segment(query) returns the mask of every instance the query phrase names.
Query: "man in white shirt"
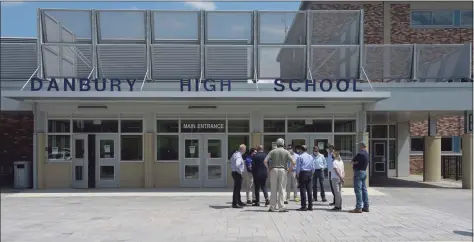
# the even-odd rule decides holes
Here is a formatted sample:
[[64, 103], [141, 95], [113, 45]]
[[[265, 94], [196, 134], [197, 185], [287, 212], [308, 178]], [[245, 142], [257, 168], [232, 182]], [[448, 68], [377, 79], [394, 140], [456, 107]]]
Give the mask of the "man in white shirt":
[[234, 181], [233, 197], [232, 202], [232, 208], [240, 208], [244, 206], [246, 205], [241, 201], [241, 198], [240, 194], [242, 183], [242, 175], [244, 171], [245, 163], [242, 157], [242, 156], [246, 151], [246, 147], [243, 143], [239, 146], [239, 150], [234, 153], [231, 158], [230, 161], [232, 172], [232, 177]]
[[329, 178], [330, 185], [331, 189], [331, 192], [333, 196], [333, 202], [329, 204], [329, 205], [333, 206], [335, 203], [335, 195], [334, 190], [332, 184], [332, 177], [336, 174], [332, 174], [333, 172], [333, 162], [334, 156], [333, 158], [334, 147], [332, 144], [328, 144], [328, 146], [327, 151], [328, 155], [326, 159], [328, 168]]

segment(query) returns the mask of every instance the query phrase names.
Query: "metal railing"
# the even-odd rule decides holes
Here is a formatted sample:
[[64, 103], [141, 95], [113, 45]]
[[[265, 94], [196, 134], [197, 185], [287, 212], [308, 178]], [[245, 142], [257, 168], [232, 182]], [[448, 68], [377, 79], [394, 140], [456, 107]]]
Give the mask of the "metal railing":
[[441, 158], [441, 174], [443, 179], [449, 179], [460, 180], [462, 177], [462, 156], [456, 155], [442, 155]]

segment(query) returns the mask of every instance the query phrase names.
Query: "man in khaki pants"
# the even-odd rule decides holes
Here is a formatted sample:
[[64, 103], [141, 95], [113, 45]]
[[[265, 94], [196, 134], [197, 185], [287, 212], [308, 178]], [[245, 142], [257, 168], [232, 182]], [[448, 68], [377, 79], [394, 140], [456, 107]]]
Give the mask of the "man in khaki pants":
[[[289, 151], [284, 148], [284, 140], [280, 137], [276, 142], [277, 148], [269, 152], [267, 156], [264, 161], [265, 166], [270, 169], [270, 180], [271, 190], [270, 207], [269, 211], [272, 212], [276, 211], [285, 212], [289, 211], [285, 208], [284, 202], [286, 194], [287, 172], [292, 170], [295, 166], [296, 162], [292, 157]], [[287, 168], [288, 161], [292, 163], [289, 168]], [[269, 168], [268, 161], [271, 160], [271, 165]], [[278, 202], [278, 208], [276, 207]]]

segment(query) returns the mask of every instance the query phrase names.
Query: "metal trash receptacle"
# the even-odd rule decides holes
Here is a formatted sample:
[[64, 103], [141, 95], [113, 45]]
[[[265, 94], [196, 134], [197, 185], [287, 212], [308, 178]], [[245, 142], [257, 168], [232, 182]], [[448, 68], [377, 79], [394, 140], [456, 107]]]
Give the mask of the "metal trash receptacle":
[[17, 189], [23, 189], [30, 188], [31, 177], [30, 176], [31, 162], [25, 161], [18, 161], [14, 162], [14, 188]]

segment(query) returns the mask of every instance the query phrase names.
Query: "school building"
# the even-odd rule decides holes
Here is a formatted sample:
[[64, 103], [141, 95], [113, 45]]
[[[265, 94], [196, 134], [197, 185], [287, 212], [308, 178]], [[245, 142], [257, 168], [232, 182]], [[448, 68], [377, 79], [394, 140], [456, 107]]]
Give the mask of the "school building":
[[347, 165], [348, 186], [352, 184], [349, 161], [357, 151], [357, 141], [368, 142], [371, 158], [369, 173], [371, 182], [423, 172], [425, 182], [441, 180], [443, 156], [461, 157], [463, 187], [472, 188], [472, 66], [472, 2], [395, 2], [331, 2], [303, 1], [297, 11], [191, 11], [38, 9], [38, 38], [1, 38], [1, 173], [6, 182], [10, 181], [14, 161], [32, 161], [32, 187], [37, 188], [83, 188], [226, 187], [232, 185], [229, 158], [241, 143], [253, 146], [261, 143], [269, 151], [277, 138], [284, 138], [287, 144], [326, 147], [330, 142], [340, 150]]

